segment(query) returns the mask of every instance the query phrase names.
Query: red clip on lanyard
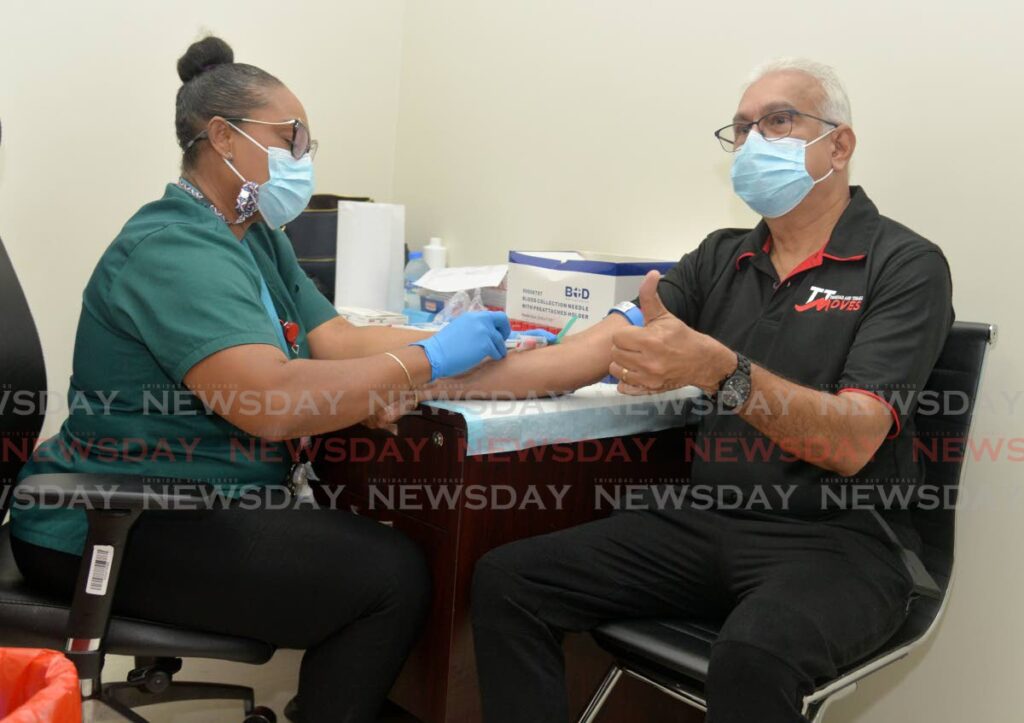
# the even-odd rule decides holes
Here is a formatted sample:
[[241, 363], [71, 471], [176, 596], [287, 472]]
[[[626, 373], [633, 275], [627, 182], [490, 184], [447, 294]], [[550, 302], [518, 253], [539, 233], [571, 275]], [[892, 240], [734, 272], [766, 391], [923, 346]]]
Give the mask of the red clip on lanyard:
[[287, 344], [291, 347], [294, 352], [298, 351], [297, 341], [299, 333], [299, 326], [294, 322], [278, 319], [279, 323], [281, 324], [283, 333]]

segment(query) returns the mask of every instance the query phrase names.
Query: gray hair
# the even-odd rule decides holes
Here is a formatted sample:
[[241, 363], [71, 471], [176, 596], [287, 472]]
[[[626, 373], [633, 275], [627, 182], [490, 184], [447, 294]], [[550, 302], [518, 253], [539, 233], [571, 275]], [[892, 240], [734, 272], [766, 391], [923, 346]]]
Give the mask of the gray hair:
[[754, 69], [744, 89], [769, 74], [785, 71], [796, 71], [806, 74], [818, 82], [822, 89], [824, 97], [821, 106], [817, 110], [821, 117], [833, 122], [852, 125], [852, 116], [849, 99], [837, 73], [831, 66], [804, 58], [782, 57], [763, 63]]

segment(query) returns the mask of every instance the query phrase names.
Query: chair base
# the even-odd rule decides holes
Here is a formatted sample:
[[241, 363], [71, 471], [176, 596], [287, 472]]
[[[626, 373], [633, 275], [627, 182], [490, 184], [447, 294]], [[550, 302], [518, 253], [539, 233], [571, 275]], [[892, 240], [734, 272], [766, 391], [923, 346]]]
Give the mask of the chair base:
[[623, 669], [616, 665], [613, 665], [608, 672], [584, 711], [578, 720], [578, 723], [593, 723], [606, 702], [611, 693], [623, 675]]
[[577, 723], [594, 723], [615, 687], [624, 675], [628, 675], [655, 688], [666, 695], [678, 701], [703, 712], [707, 711], [706, 701], [698, 691], [689, 689], [681, 685], [667, 685], [637, 669], [625, 667], [618, 663], [614, 663], [610, 669], [579, 719]]
[[101, 696], [103, 701], [114, 707], [121, 707], [129, 710], [145, 706], [186, 701], [213, 700], [235, 700], [243, 702], [243, 714], [248, 715], [254, 709], [254, 692], [252, 688], [238, 685], [182, 681], [173, 681], [162, 692], [152, 692], [139, 685], [131, 683], [113, 683], [103, 685]]
[[146, 720], [130, 709], [123, 706], [115, 701], [109, 701], [99, 697], [83, 700], [82, 707], [82, 723], [93, 723], [98, 720], [105, 721], [115, 719], [109, 714], [113, 713], [117, 717], [130, 723], [148, 723]]
[[[624, 675], [628, 675], [653, 687], [676, 700], [702, 712], [707, 713], [707, 701], [699, 691], [690, 689], [678, 684], [668, 685], [638, 670], [625, 667], [616, 662], [611, 667], [584, 711], [578, 719], [578, 723], [594, 723], [614, 689]], [[812, 723], [822, 723], [826, 709], [834, 702], [853, 693], [859, 687], [855, 681], [848, 685], [831, 692], [826, 696], [812, 702], [804, 700], [803, 715]]]
[[86, 721], [92, 721], [98, 710], [105, 709], [132, 723], [147, 723], [146, 719], [133, 710], [145, 706], [187, 701], [210, 700], [240, 700], [243, 705], [242, 717], [247, 717], [255, 711], [260, 712], [254, 705], [254, 692], [252, 688], [238, 685], [173, 680], [173, 674], [181, 669], [181, 660], [176, 658], [136, 658], [137, 668], [129, 673], [128, 682], [101, 684], [93, 695], [83, 696], [83, 711]]
[[839, 689], [818, 701], [811, 703], [805, 702], [803, 714], [813, 723], [822, 723], [826, 709], [834, 702], [851, 694], [857, 690], [858, 684], [854, 682], [849, 685]]

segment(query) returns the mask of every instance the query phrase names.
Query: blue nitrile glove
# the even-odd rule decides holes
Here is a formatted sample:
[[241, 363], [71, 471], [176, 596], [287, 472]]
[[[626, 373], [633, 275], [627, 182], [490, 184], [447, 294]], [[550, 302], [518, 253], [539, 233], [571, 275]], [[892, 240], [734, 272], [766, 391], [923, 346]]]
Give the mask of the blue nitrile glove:
[[512, 331], [509, 337], [511, 340], [521, 336], [531, 336], [543, 338], [548, 344], [555, 344], [557, 339], [557, 335], [549, 331], [542, 329], [529, 329], [531, 330], [517, 331]]
[[434, 335], [411, 344], [423, 347], [431, 367], [431, 381], [441, 378], [459, 375], [474, 367], [486, 358], [498, 360], [506, 356], [505, 340], [511, 332], [509, 321], [505, 313], [489, 311], [463, 313]]

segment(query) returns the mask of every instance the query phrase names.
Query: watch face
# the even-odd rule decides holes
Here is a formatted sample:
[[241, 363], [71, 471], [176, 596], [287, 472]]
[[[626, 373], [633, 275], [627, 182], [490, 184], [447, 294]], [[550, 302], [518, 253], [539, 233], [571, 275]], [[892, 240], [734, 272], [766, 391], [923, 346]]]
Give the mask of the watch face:
[[751, 391], [751, 383], [748, 377], [741, 375], [736, 375], [727, 379], [721, 392], [722, 401], [726, 408], [732, 409], [740, 405], [746, 401]]

